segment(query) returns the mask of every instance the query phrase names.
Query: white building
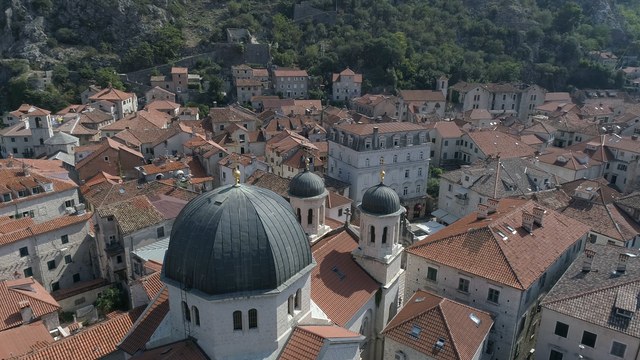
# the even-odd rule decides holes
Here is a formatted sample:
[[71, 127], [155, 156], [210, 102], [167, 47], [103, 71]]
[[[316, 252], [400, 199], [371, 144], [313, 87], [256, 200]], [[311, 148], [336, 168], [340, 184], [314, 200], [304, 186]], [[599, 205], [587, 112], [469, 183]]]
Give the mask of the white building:
[[494, 324], [481, 359], [526, 359], [533, 347], [537, 308], [536, 303], [557, 280], [584, 246], [589, 227], [557, 212], [542, 208], [532, 201], [511, 199], [495, 200], [491, 199], [485, 204], [480, 204], [477, 212], [464, 217], [448, 227], [407, 248], [406, 283], [405, 298], [410, 298], [416, 290], [425, 290], [477, 308], [492, 314]]
[[637, 297], [640, 290], [640, 264], [637, 251], [613, 246], [590, 244], [566, 272], [541, 303], [542, 311], [535, 354], [535, 359], [550, 359], [557, 360], [577, 358], [592, 359], [636, 359], [640, 346], [640, 337], [637, 302]]
[[348, 68], [339, 73], [334, 73], [332, 76], [332, 80], [333, 92], [332, 97], [334, 101], [344, 101], [345, 103], [354, 98], [360, 97], [361, 93], [362, 78], [362, 74], [357, 74], [352, 70]]
[[[22, 112], [22, 117], [13, 126], [0, 130], [0, 153], [3, 158], [7, 158], [10, 154], [16, 158], [31, 158], [42, 154], [45, 150], [43, 142], [53, 136], [53, 120], [50, 111], [38, 108], [30, 105], [29, 108]], [[26, 106], [22, 105], [21, 109]]]
[[398, 118], [402, 121], [407, 121], [417, 123], [424, 122], [423, 119], [438, 118], [444, 117], [446, 101], [446, 98], [442, 91], [438, 90], [400, 90], [398, 94], [398, 99], [397, 108]]
[[536, 107], [544, 103], [546, 90], [536, 85], [532, 85], [513, 83], [489, 83], [485, 84], [460, 82], [449, 88], [450, 93], [449, 97], [453, 103], [459, 104], [459, 111], [464, 112], [475, 109], [485, 109], [494, 114], [512, 114], [524, 121], [530, 114], [534, 113]]
[[350, 196], [355, 202], [359, 202], [367, 189], [379, 182], [380, 171], [384, 169], [388, 185], [398, 193], [404, 205], [410, 208], [409, 218], [419, 217], [425, 206], [426, 186], [428, 178], [429, 158], [431, 144], [428, 139], [428, 130], [421, 125], [409, 123], [382, 123], [378, 124], [339, 124], [329, 130], [329, 149], [327, 171], [328, 176], [350, 184]]

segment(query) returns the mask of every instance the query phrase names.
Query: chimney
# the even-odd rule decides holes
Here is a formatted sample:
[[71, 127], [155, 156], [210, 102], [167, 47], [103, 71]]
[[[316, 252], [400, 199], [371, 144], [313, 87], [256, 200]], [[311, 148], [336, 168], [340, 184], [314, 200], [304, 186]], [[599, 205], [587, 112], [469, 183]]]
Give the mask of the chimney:
[[538, 207], [534, 207], [533, 210], [534, 223], [538, 225], [538, 226], [542, 226], [543, 225], [543, 221], [544, 215], [546, 212], [543, 208]]
[[591, 271], [591, 270], [593, 259], [595, 255], [595, 251], [588, 249], [584, 249], [585, 256], [582, 269], [583, 272], [587, 272]]
[[489, 209], [488, 205], [484, 204], [478, 204], [477, 213], [477, 218], [478, 220], [487, 218]]
[[374, 149], [379, 149], [379, 142], [378, 144], [379, 138], [379, 129], [376, 125], [373, 129], [373, 145]]
[[500, 201], [494, 198], [488, 198], [487, 200], [488, 210], [488, 214], [496, 213], [499, 202]]
[[522, 215], [522, 226], [527, 232], [531, 233], [533, 229], [534, 222], [535, 220], [534, 215], [523, 210]]
[[623, 274], [625, 273], [626, 269], [626, 264], [629, 257], [629, 255], [625, 254], [619, 254], [618, 263], [616, 269], [616, 273]]
[[34, 316], [33, 311], [28, 300], [23, 300], [18, 303], [23, 323], [23, 324], [27, 324], [31, 322], [33, 320]]

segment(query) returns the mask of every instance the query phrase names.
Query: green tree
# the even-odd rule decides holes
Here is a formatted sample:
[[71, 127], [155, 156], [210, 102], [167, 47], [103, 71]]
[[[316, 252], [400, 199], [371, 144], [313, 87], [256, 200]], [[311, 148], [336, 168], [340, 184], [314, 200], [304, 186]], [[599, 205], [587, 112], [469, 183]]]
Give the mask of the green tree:
[[115, 310], [125, 310], [126, 304], [125, 296], [123, 291], [115, 287], [112, 287], [102, 292], [96, 301], [95, 305], [100, 312], [104, 314], [110, 313]]
[[108, 67], [104, 68], [100, 68], [96, 70], [94, 76], [96, 81], [98, 85], [104, 88], [110, 86], [117, 89], [124, 90], [124, 85], [114, 68]]

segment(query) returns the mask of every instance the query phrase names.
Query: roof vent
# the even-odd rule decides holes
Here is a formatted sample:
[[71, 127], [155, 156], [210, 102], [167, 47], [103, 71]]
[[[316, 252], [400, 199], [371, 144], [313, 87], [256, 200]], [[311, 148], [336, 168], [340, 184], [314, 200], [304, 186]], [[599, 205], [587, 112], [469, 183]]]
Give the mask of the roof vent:
[[617, 265], [616, 269], [616, 273], [620, 274], [624, 274], [626, 271], [626, 264], [629, 257], [629, 255], [627, 254], [619, 254], [618, 264]]
[[415, 325], [413, 325], [413, 326], [410, 333], [408, 334], [415, 338], [419, 338], [420, 332], [421, 334], [421, 329], [419, 326]]
[[414, 302], [419, 303], [424, 301], [425, 299], [425, 297], [417, 297]]

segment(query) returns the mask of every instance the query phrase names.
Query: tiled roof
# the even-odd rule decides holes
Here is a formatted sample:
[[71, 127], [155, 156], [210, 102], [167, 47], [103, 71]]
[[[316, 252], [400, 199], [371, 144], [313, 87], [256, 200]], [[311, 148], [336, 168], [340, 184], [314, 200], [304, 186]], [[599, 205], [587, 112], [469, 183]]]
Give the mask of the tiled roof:
[[535, 152], [535, 149], [521, 142], [516, 138], [508, 134], [497, 131], [487, 130], [482, 131], [471, 131], [467, 133], [469, 137], [482, 152], [486, 156], [490, 156], [495, 157], [499, 155], [503, 158], [534, 156]]
[[[578, 221], [552, 210], [546, 209], [543, 218], [543, 226], [535, 226], [531, 234], [522, 227], [522, 212], [533, 213], [533, 208], [539, 205], [530, 200], [502, 199], [499, 203], [498, 210], [486, 219], [477, 219], [477, 213], [473, 212], [444, 229], [407, 248], [408, 253], [518, 289], [527, 289], [569, 248], [589, 231], [589, 227]], [[515, 230], [515, 235], [511, 232], [507, 225]], [[497, 231], [505, 235], [506, 241]]]
[[19, 358], [25, 360], [66, 360], [70, 359], [79, 360], [91, 360], [100, 358], [111, 353], [117, 349], [117, 345], [129, 330], [135, 321], [141, 314], [143, 308], [137, 308], [126, 313], [113, 315], [107, 320], [90, 327], [72, 336], [60, 340], [46, 347]]
[[13, 218], [5, 217], [0, 219], [0, 234], [6, 234], [11, 233], [15, 231], [21, 230], [31, 226], [35, 225], [35, 221], [30, 217], [25, 217], [17, 219]]
[[169, 171], [175, 171], [179, 170], [188, 169], [189, 167], [185, 162], [181, 161], [164, 161], [162, 162], [156, 162], [151, 164], [140, 166], [140, 170], [146, 175], [150, 175], [168, 172]]
[[158, 181], [151, 181], [140, 185], [137, 180], [133, 180], [116, 184], [107, 182], [103, 182], [90, 186], [82, 186], [82, 193], [86, 200], [93, 206], [98, 207], [115, 203], [140, 195], [145, 195], [149, 196], [158, 195], [165, 195], [188, 201], [196, 197], [198, 193], [177, 187], [178, 186], [168, 185]]
[[180, 104], [178, 104], [174, 102], [166, 100], [155, 100], [150, 103], [148, 103], [145, 107], [146, 110], [156, 110], [160, 111], [167, 110], [174, 110], [180, 108]]
[[[206, 121], [211, 125], [211, 123], [230, 122], [248, 122], [257, 121], [257, 115], [249, 110], [242, 108], [238, 106], [229, 106], [225, 107], [214, 107], [210, 108], [208, 116]], [[218, 129], [210, 129], [216, 131]]]
[[336, 207], [343, 206], [349, 204], [353, 202], [353, 200], [339, 194], [333, 191], [329, 191], [329, 195], [327, 198], [327, 207], [331, 209]]
[[587, 154], [581, 151], [564, 148], [559, 148], [551, 147], [537, 157], [537, 161], [548, 164], [572, 170], [581, 170], [601, 165], [601, 161], [592, 158]]
[[640, 153], [640, 140], [634, 140], [633, 138], [625, 136], [621, 137], [609, 135], [602, 135], [603, 139], [602, 143], [606, 147], [622, 150], [635, 153]]
[[399, 90], [398, 97], [402, 98], [406, 102], [414, 102], [437, 101], [445, 101], [445, 96], [441, 91], [427, 90]]
[[[446, 360], [472, 360], [479, 349], [483, 346], [484, 340], [488, 334], [493, 322], [490, 314], [482, 311], [419, 289], [391, 321], [383, 331], [384, 336], [413, 349], [431, 358]], [[435, 346], [438, 340], [444, 340], [444, 346], [440, 350]], [[471, 318], [477, 319], [479, 323], [474, 322]], [[413, 331], [416, 326], [419, 331]]]
[[623, 197], [621, 197], [616, 200], [616, 204], [634, 209], [636, 210], [640, 210], [640, 192], [635, 192], [630, 194]]
[[355, 262], [351, 253], [358, 245], [358, 240], [345, 229], [312, 245], [313, 256], [318, 264], [311, 273], [311, 298], [333, 322], [340, 326], [344, 326], [359, 312], [363, 305], [371, 299], [379, 288], [379, 284]]
[[567, 92], [547, 92], [545, 95], [545, 102], [554, 101], [564, 101], [571, 102], [571, 97], [569, 93]]
[[[160, 271], [159, 271], [147, 276], [142, 279], [142, 284], [145, 290], [145, 292], [150, 300], [155, 298], [163, 288], [165, 285], [160, 279]], [[148, 268], [147, 263], [153, 263], [153, 261], [148, 261], [144, 264]]]
[[294, 69], [281, 68], [273, 71], [273, 76], [276, 77], [305, 77], [309, 76], [306, 70]]
[[[635, 337], [640, 337], [640, 319], [637, 306], [633, 309], [635, 313], [630, 319], [616, 315], [616, 303], [619, 297], [630, 295], [635, 299], [640, 293], [640, 260], [638, 252], [632, 249], [614, 246], [604, 245], [587, 244], [585, 252], [590, 250], [595, 252], [591, 265], [591, 271], [582, 271], [586, 256], [584, 252], [572, 264], [544, 299], [542, 303], [543, 307], [602, 327], [610, 329]], [[623, 275], [617, 272], [620, 254], [631, 254], [626, 263], [626, 270]]]
[[162, 346], [146, 351], [131, 358], [133, 360], [211, 360], [194, 341], [188, 340], [183, 340], [181, 341]]
[[143, 349], [160, 324], [169, 312], [169, 294], [168, 289], [166, 285], [148, 306], [132, 327], [118, 347], [130, 355], [132, 355]]
[[188, 68], [182, 67], [172, 67], [171, 70], [171, 74], [187, 74], [188, 72]]
[[463, 134], [462, 132], [455, 122], [445, 121], [441, 121], [435, 123], [433, 127], [439, 133], [442, 138], [460, 138]]
[[39, 321], [0, 332], [0, 359], [8, 359], [17, 357], [34, 350], [45, 347], [54, 341], [48, 330], [44, 325], [42, 321]]
[[120, 151], [124, 151], [129, 153], [142, 159], [145, 157], [139, 152], [130, 148], [127, 146], [109, 138], [105, 138], [102, 143], [100, 147], [95, 150], [83, 159], [79, 161], [76, 165], [76, 169], [79, 169], [88, 164], [91, 164], [91, 161], [99, 156], [103, 153], [109, 148], [114, 149]]
[[356, 341], [365, 339], [362, 335], [353, 332], [341, 327], [328, 325], [326, 326], [297, 326], [293, 331], [291, 336], [282, 351], [278, 359], [283, 360], [317, 360], [326, 339], [334, 340], [339, 339], [351, 339]]
[[416, 131], [427, 130], [424, 126], [417, 124], [406, 122], [393, 122], [391, 123], [363, 124], [343, 124], [335, 125], [336, 129], [357, 135], [372, 135], [375, 127], [377, 127], [380, 134], [388, 133], [401, 132]]
[[290, 180], [279, 176], [275, 174], [266, 172], [261, 170], [256, 170], [250, 177], [245, 180], [245, 183], [248, 184], [268, 189], [278, 194], [287, 199], [289, 198], [288, 192]]
[[126, 235], [153, 225], [158, 224], [164, 221], [164, 216], [153, 205], [146, 196], [140, 195], [129, 199], [109, 205], [98, 208], [98, 215], [103, 218], [109, 216], [114, 216], [118, 222], [118, 224], [123, 234]]
[[38, 319], [45, 315], [56, 312], [60, 310], [60, 306], [44, 288], [44, 287], [31, 277], [27, 278], [12, 280], [5, 280], [0, 283], [0, 331], [22, 325], [23, 322], [20, 310], [20, 303], [27, 301], [33, 312], [34, 318]]
[[90, 100], [95, 101], [101, 100], [114, 101], [123, 101], [136, 96], [132, 93], [127, 93], [111, 87], [108, 87], [89, 97]]
[[362, 74], [357, 74], [352, 70], [348, 68], [346, 68], [346, 69], [339, 73], [333, 73], [332, 76], [332, 82], [334, 82], [341, 81], [340, 77], [343, 76], [352, 76], [354, 77], [353, 82], [356, 83], [362, 83]]
[[54, 218], [54, 219], [40, 223], [8, 233], [0, 235], [0, 245], [6, 245], [14, 242], [50, 232], [62, 229], [69, 226], [89, 221], [92, 215], [91, 211], [81, 215], [66, 215]]

